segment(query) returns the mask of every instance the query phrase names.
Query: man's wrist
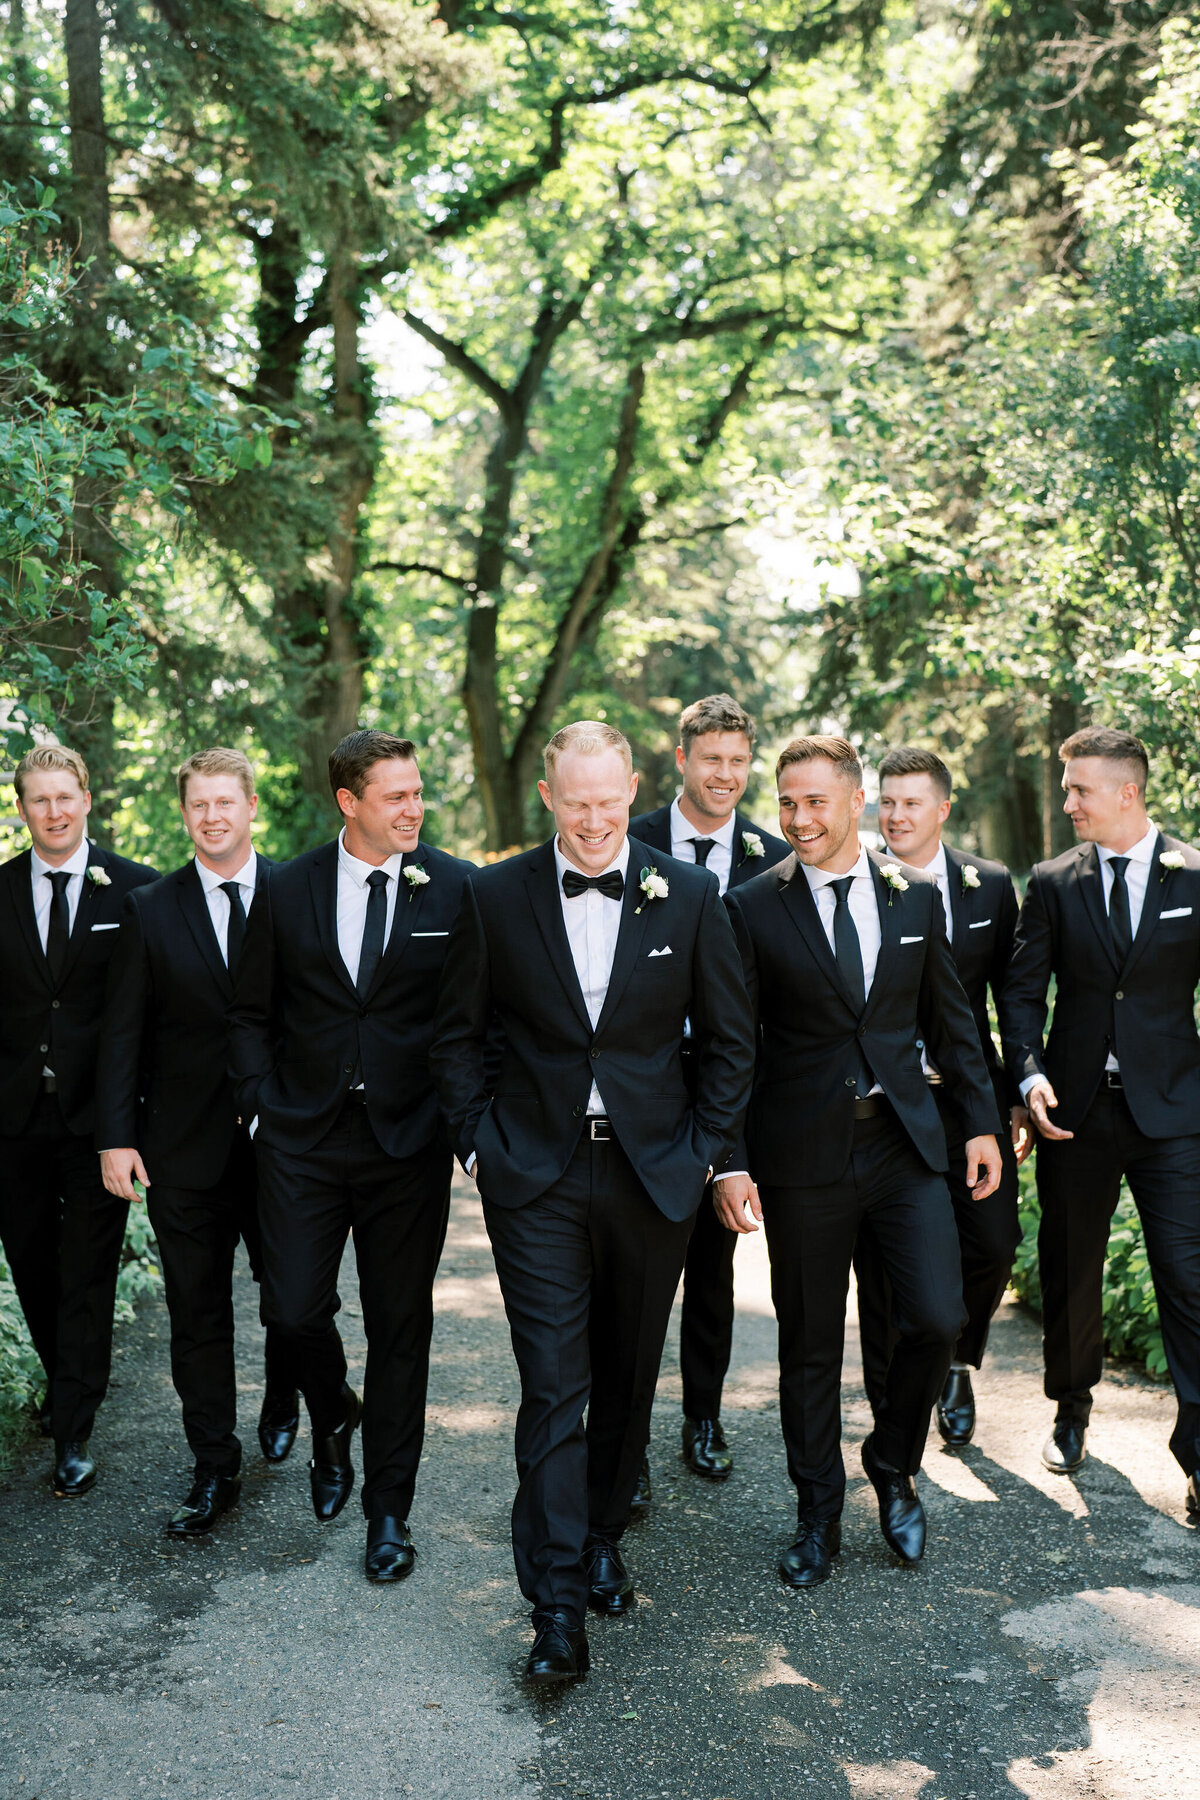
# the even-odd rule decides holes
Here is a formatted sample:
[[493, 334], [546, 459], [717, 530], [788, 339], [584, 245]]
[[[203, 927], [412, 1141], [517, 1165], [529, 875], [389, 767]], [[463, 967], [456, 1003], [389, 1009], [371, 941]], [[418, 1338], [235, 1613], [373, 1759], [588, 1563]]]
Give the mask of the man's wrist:
[[741, 1177], [749, 1178], [748, 1171], [739, 1169], [731, 1171], [723, 1171], [713, 1177], [713, 1186], [721, 1182]]
[[1022, 1103], [1026, 1102], [1034, 1087], [1040, 1085], [1049, 1087], [1050, 1083], [1044, 1074], [1036, 1074], [1024, 1079], [1020, 1084], [1020, 1092]]

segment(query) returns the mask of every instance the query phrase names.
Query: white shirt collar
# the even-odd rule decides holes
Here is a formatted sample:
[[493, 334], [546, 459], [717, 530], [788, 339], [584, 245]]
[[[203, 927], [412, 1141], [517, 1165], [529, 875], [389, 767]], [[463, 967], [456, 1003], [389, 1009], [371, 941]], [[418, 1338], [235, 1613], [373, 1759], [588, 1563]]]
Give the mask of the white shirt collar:
[[1125, 854], [1131, 862], [1148, 865], [1152, 859], [1153, 851], [1158, 835], [1158, 828], [1151, 823], [1142, 839], [1124, 853], [1120, 853], [1104, 848], [1099, 848], [1099, 856], [1102, 862], [1111, 861], [1117, 854]]
[[47, 875], [58, 872], [65, 872], [72, 876], [82, 876], [86, 870], [92, 847], [85, 835], [77, 849], [67, 861], [56, 868], [44, 861], [36, 850], [31, 847], [31, 862], [34, 875]]
[[811, 889], [815, 894], [820, 888], [828, 886], [848, 875], [856, 879], [871, 879], [871, 866], [865, 847], [861, 846], [858, 859], [852, 869], [840, 874], [802, 865]]
[[403, 860], [403, 854], [398, 852], [392, 855], [381, 865], [370, 864], [359, 859], [347, 850], [345, 844], [345, 828], [343, 827], [338, 836], [338, 846], [339, 866], [346, 875], [361, 887], [365, 886], [370, 875], [378, 865], [390, 877], [398, 882]]
[[[620, 851], [604, 869], [595, 871], [595, 875], [605, 874], [614, 869], [619, 870], [624, 877], [627, 873], [630, 851], [630, 841], [627, 834], [623, 839]], [[579, 874], [585, 873], [564, 855], [560, 847], [558, 835], [556, 832], [553, 842], [557, 878], [560, 884], [564, 871], [570, 869]]]
[[934, 856], [925, 867], [925, 872], [934, 879], [949, 886], [949, 867], [944, 843], [939, 841], [938, 848]]
[[677, 797], [670, 805], [670, 834], [673, 841], [698, 837], [711, 837], [714, 842], [731, 850], [736, 822], [736, 811], [732, 813], [724, 825], [718, 829], [710, 831], [696, 827], [683, 815]]
[[195, 866], [206, 894], [217, 890], [229, 881], [233, 881], [244, 887], [254, 889], [256, 878], [256, 853], [251, 849], [246, 860], [236, 873], [229, 876], [213, 871], [195, 858]]

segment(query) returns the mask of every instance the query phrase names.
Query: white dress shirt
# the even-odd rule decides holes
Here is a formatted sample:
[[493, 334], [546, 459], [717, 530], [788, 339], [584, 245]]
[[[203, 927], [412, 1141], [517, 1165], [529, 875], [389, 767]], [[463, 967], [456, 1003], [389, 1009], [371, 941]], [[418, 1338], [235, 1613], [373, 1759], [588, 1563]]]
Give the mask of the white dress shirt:
[[[853, 877], [847, 904], [858, 935], [863, 969], [865, 994], [869, 999], [881, 943], [881, 926], [870, 861], [864, 848], [860, 848], [859, 857], [852, 870], [843, 872]], [[809, 884], [825, 934], [836, 956], [834, 940], [834, 924], [837, 902], [831, 885], [845, 876], [801, 864]], [[877, 1081], [869, 1091], [870, 1095], [882, 1093], [882, 1086]]]
[[338, 862], [336, 908], [336, 927], [339, 952], [352, 982], [356, 984], [370, 892], [368, 878], [378, 866], [387, 876], [384, 946], [389, 942], [394, 919], [403, 855], [397, 851], [381, 865], [375, 865], [360, 860], [346, 850], [344, 826], [338, 837]]
[[670, 853], [677, 860], [694, 863], [697, 859], [693, 840], [698, 837], [709, 837], [715, 847], [709, 852], [705, 867], [717, 876], [721, 895], [727, 892], [732, 873], [734, 852], [733, 843], [736, 818], [733, 813], [718, 831], [704, 831], [694, 826], [683, 815], [676, 797], [670, 808]]
[[945, 933], [948, 939], [952, 934], [952, 918], [950, 884], [950, 872], [944, 844], [939, 841], [938, 848], [934, 856], [925, 867], [924, 872], [935, 880], [939, 890], [943, 907], [943, 920]]
[[53, 898], [53, 886], [48, 876], [65, 870], [70, 876], [67, 887], [68, 921], [68, 935], [73, 931], [91, 848], [86, 835], [75, 852], [67, 861], [56, 868], [45, 862], [35, 849], [31, 850], [31, 888], [36, 924], [43, 953], [47, 947], [50, 911]]
[[222, 890], [222, 884], [232, 881], [239, 885], [244, 912], [249, 915], [256, 889], [257, 861], [256, 853], [251, 849], [246, 861], [238, 871], [231, 876], [220, 874], [210, 869], [196, 857], [195, 864], [203, 889], [208, 909], [223, 961], [228, 965], [228, 931], [231, 905], [229, 897]]
[[[569, 899], [562, 887], [562, 876], [568, 869], [583, 873], [562, 854], [556, 834], [554, 845], [556, 877], [564, 922], [575, 968], [591, 1024], [596, 1027], [606, 998], [620, 926], [623, 902], [605, 896], [596, 888]], [[628, 881], [629, 841], [626, 837], [616, 858], [596, 875], [618, 870]], [[588, 1116], [605, 1114], [605, 1107], [597, 1085], [593, 1081], [587, 1107]]]

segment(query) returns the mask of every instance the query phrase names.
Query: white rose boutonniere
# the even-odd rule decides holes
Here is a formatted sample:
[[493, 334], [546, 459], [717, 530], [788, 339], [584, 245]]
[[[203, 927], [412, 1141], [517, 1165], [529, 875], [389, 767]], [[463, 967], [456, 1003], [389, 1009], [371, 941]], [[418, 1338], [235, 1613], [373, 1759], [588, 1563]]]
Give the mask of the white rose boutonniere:
[[1160, 882], [1165, 880], [1167, 872], [1185, 867], [1185, 860], [1181, 851], [1167, 851], [1160, 855], [1159, 860], [1161, 867]]
[[744, 861], [763, 857], [766, 853], [761, 836], [754, 832], [744, 832], [742, 836], [743, 856]]
[[898, 892], [902, 893], [907, 891], [910, 885], [903, 875], [898, 864], [892, 863], [881, 864], [880, 872], [889, 890], [888, 904], [890, 908], [893, 901], [894, 894]]
[[978, 869], [972, 865], [964, 865], [961, 871], [961, 878], [963, 891], [978, 889], [981, 885]]
[[418, 889], [428, 884], [431, 878], [424, 868], [416, 864], [405, 866], [403, 872], [404, 876], [409, 885], [409, 899], [410, 903]]
[[112, 885], [110, 876], [103, 868], [97, 865], [89, 865], [86, 870], [87, 877], [96, 888], [106, 888]]
[[642, 868], [639, 888], [645, 897], [635, 910], [635, 915], [640, 914], [646, 904], [657, 899], [666, 898], [669, 892], [669, 886], [666, 878], [661, 876], [654, 867]]

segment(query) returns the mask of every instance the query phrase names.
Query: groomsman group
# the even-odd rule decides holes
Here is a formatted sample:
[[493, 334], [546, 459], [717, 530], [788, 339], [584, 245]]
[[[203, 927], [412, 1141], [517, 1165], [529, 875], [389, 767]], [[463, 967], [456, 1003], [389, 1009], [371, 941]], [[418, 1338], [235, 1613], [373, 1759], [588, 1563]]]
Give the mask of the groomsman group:
[[[1101, 1280], [1109, 1225], [1124, 1174], [1141, 1214], [1179, 1411], [1171, 1445], [1200, 1516], [1200, 1045], [1192, 1013], [1200, 966], [1200, 855], [1149, 823], [1145, 748], [1127, 732], [1090, 727], [1062, 744], [1063, 787], [1078, 846], [1034, 870], [1020, 915], [1007, 870], [943, 845], [951, 778], [930, 751], [893, 749], [879, 766], [882, 854], [862, 846], [863, 770], [853, 746], [836, 736], [797, 737], [777, 759], [779, 837], [742, 815], [755, 725], [730, 696], [711, 695], [682, 714], [676, 801], [630, 822], [638, 785], [626, 739], [597, 721], [565, 726], [548, 743], [540, 792], [554, 831], [541, 847], [480, 871], [425, 844], [416, 746], [378, 730], [351, 733], [329, 758], [341, 828], [335, 841], [274, 869], [251, 848], [255, 777], [239, 751], [200, 751], [179, 769], [179, 802], [195, 856], [165, 879], [88, 841], [89, 773], [74, 751], [40, 745], [17, 767], [17, 801], [32, 847], [0, 868], [0, 1238], [48, 1382], [41, 1426], [55, 1440], [54, 1493], [74, 1498], [97, 1479], [88, 1439], [108, 1379], [113, 1301], [128, 1207], [143, 1189], [160, 1252], [192, 1485], [166, 1530], [179, 1538], [205, 1533], [239, 1498], [232, 1272], [239, 1237], [259, 1283], [266, 1355], [258, 1443], [269, 1463], [290, 1454], [303, 1398], [312, 1429], [311, 1498], [318, 1520], [336, 1518], [354, 1489], [353, 1438], [361, 1423], [367, 1577], [403, 1580], [417, 1556], [408, 1523], [422, 1443], [435, 1271], [445, 1236], [453, 1157], [478, 1185], [521, 1377], [512, 1545], [535, 1631], [526, 1677], [558, 1682], [587, 1672], [586, 1609], [620, 1615], [636, 1600], [621, 1537], [650, 1490], [644, 1449], [670, 1310], [682, 1274], [683, 1459], [700, 1478], [724, 1482], [735, 1464], [719, 1415], [733, 1327], [733, 1255], [738, 1235], [765, 1227], [779, 1331], [781, 1421], [798, 1520], [778, 1572], [795, 1589], [824, 1582], [838, 1553], [845, 1486], [839, 1396], [846, 1298], [854, 1264], [872, 1430], [861, 1450], [886, 1542], [904, 1563], [923, 1555], [926, 1519], [914, 1485], [932, 1413], [947, 1444], [966, 1445], [976, 1428], [973, 1382], [1018, 1243], [1017, 1168], [1036, 1140], [1047, 1393], [1057, 1407], [1043, 1462], [1064, 1475], [1080, 1467], [1102, 1352]], [[340, 1260], [352, 1232], [368, 1352], [362, 1396], [352, 1388], [336, 1322]]]

